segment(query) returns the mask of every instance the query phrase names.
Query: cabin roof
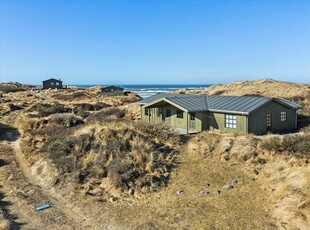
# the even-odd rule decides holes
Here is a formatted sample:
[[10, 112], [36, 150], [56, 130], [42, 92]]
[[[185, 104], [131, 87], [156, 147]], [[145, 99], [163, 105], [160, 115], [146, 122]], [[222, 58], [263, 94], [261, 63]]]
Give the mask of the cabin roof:
[[63, 81], [53, 78], [49, 78], [51, 79], [44, 80], [43, 82], [50, 81], [54, 81], [61, 82]]
[[116, 86], [110, 85], [112, 86], [105, 86], [101, 87], [102, 89], [109, 88], [117, 88], [123, 90], [124, 88]]
[[140, 101], [139, 104], [142, 105], [150, 104], [150, 106], [164, 100], [169, 103], [175, 104], [181, 107], [185, 110], [189, 112], [205, 111], [220, 112], [224, 112], [249, 115], [248, 114], [260, 108], [269, 102], [274, 101], [292, 109], [299, 109], [302, 107], [295, 103], [286, 100], [281, 98], [272, 98], [249, 96], [230, 96], [208, 95], [202, 95], [180, 94], [171, 94], [163, 93], [161, 94], [157, 94], [147, 98]]

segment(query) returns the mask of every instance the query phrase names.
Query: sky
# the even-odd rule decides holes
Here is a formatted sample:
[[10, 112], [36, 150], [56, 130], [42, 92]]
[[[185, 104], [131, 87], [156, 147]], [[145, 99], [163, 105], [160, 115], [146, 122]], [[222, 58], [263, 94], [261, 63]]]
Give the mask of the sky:
[[162, 1], [156, 0], [135, 1], [81, 0], [0, 0], [0, 82], [14, 81], [31, 84], [41, 84], [41, 81], [50, 78], [61, 78], [65, 84], [204, 84], [227, 83], [232, 81], [249, 80], [265, 78], [294, 82], [310, 83], [310, 1], [265, 0], [237, 1], [169, 0]]

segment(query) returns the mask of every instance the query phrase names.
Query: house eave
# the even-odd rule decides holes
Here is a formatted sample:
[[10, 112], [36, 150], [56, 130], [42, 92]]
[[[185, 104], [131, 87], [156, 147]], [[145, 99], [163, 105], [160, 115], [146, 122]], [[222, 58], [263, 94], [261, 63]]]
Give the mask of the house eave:
[[223, 110], [213, 109], [209, 109], [206, 111], [214, 112], [225, 113], [234, 114], [245, 115], [249, 115], [249, 112], [234, 111], [228, 110]]

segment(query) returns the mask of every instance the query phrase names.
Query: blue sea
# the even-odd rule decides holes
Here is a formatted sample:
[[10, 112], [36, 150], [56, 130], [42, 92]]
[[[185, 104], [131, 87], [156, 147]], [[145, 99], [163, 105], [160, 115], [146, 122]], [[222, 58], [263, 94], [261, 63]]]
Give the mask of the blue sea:
[[[190, 89], [204, 89], [212, 85], [208, 84], [188, 84], [190, 85], [183, 84], [181, 85], [177, 84], [159, 85], [151, 84], [149, 85], [114, 85], [124, 88], [125, 91], [129, 91], [136, 92], [140, 97], [145, 98], [151, 96], [158, 93], [164, 93], [174, 91], [185, 88]], [[88, 88], [92, 87], [96, 85], [75, 85], [75, 86]]]

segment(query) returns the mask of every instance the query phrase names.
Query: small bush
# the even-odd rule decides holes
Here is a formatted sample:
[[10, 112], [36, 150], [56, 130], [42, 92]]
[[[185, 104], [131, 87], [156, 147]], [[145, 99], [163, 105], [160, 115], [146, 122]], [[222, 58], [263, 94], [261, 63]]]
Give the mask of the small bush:
[[274, 137], [270, 138], [263, 140], [262, 144], [261, 142], [261, 147], [269, 151], [278, 151], [282, 149], [281, 146], [281, 139], [277, 137]]
[[303, 154], [310, 154], [310, 134], [305, 134], [307, 135], [293, 135], [295, 136], [288, 135], [283, 137], [282, 142], [281, 139], [277, 137], [273, 138], [270, 138], [266, 140], [263, 140], [261, 147], [269, 151], [273, 151], [277, 152], [280, 151], [284, 151], [290, 154], [296, 154], [294, 153]]
[[60, 113], [67, 113], [73, 111], [69, 108], [67, 108], [63, 105], [58, 103], [50, 104], [44, 104], [38, 103], [31, 107], [28, 111], [31, 112], [37, 112], [37, 116], [41, 117], [45, 117], [51, 115], [51, 114]]
[[284, 149], [285, 150], [292, 153], [298, 152], [303, 153], [310, 153], [310, 135], [297, 135], [293, 136], [288, 136], [283, 139], [283, 143], [282, 145]]
[[81, 118], [69, 113], [70, 114], [63, 113], [65, 114], [54, 114], [50, 116], [50, 120], [49, 118], [48, 124], [56, 124], [67, 127], [72, 127], [77, 125], [84, 124], [84, 122]]
[[75, 92], [71, 94], [63, 94], [63, 92], [55, 95], [53, 95], [53, 99], [54, 98], [58, 100], [71, 101], [77, 99], [79, 99], [85, 97], [89, 97], [83, 92]]
[[128, 188], [128, 184], [131, 182], [135, 182], [134, 181], [136, 177], [134, 175], [135, 169], [134, 165], [127, 162], [122, 161], [119, 159], [117, 159], [113, 161], [107, 166], [108, 176], [112, 181], [116, 187], [119, 187]]
[[61, 133], [66, 129], [64, 126], [60, 125], [53, 125], [45, 127], [44, 127], [40, 129], [35, 129], [30, 131], [31, 136], [32, 135], [36, 135], [48, 137], [48, 138]]
[[105, 108], [95, 113], [94, 113], [87, 117], [86, 121], [87, 123], [102, 122], [104, 121], [116, 119], [124, 117], [125, 113], [125, 111], [117, 108], [115, 107], [108, 107], [110, 108]]
[[85, 118], [90, 115], [90, 111], [97, 111], [104, 108], [110, 107], [111, 106], [101, 102], [99, 102], [95, 104], [84, 103], [76, 104], [74, 104], [73, 113], [77, 115], [83, 117], [81, 118]]
[[12, 111], [20, 110], [23, 108], [20, 106], [12, 104], [8, 104], [9, 110]]
[[287, 100], [292, 101], [295, 103], [300, 103], [304, 101], [306, 99], [304, 97], [300, 96], [294, 96], [290, 98], [287, 98]]

